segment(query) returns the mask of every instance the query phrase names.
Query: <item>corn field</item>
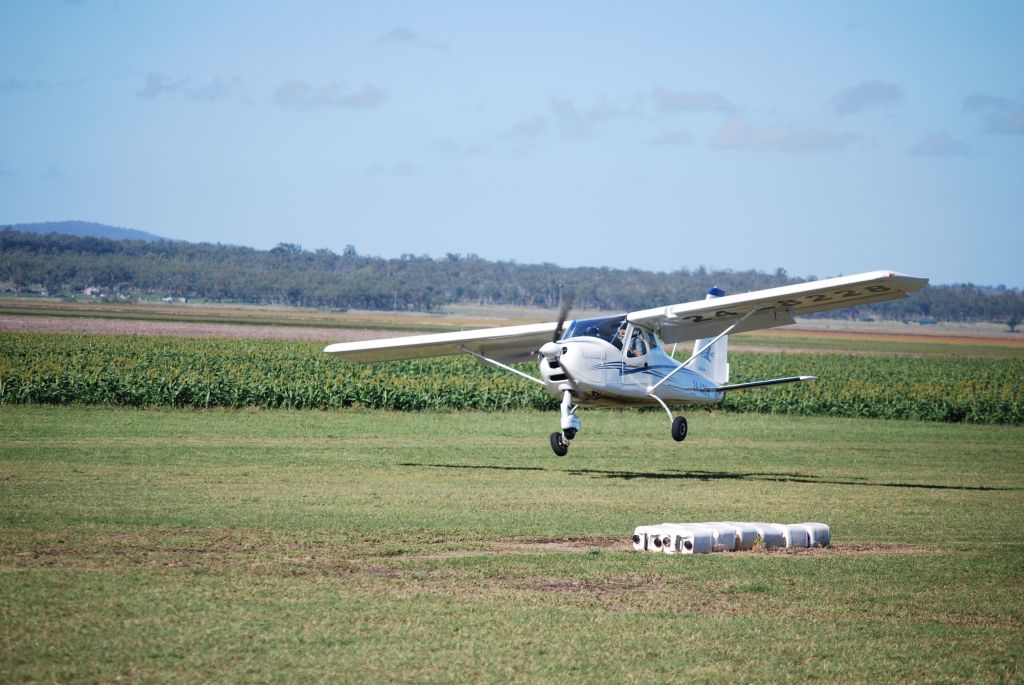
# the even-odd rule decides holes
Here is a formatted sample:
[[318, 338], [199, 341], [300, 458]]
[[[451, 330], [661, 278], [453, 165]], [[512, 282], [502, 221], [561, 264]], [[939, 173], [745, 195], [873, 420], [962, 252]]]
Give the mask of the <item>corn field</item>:
[[[0, 333], [0, 403], [90, 404], [122, 406], [313, 408], [323, 409], [356, 406], [402, 410], [453, 409], [505, 410], [516, 409], [557, 409], [557, 402], [539, 386], [463, 357], [362, 366], [324, 356], [321, 344], [304, 342], [28, 333]], [[730, 393], [718, 407], [725, 411], [887, 418], [954, 422], [1024, 424], [1024, 359], [897, 358], [868, 356], [733, 353], [730, 358], [734, 382], [801, 374], [818, 375], [819, 381]], [[535, 374], [532, 363], [520, 368]]]

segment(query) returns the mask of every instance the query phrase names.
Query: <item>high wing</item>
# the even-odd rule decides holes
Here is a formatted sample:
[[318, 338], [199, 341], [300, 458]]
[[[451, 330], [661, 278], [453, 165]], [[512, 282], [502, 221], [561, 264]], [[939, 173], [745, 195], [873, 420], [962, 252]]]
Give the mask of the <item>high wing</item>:
[[331, 344], [323, 352], [346, 360], [366, 363], [373, 362], [402, 360], [462, 354], [470, 351], [503, 362], [534, 360], [537, 352], [544, 343], [551, 341], [558, 327], [557, 322], [472, 330], [459, 332], [420, 335], [356, 342]]
[[889, 271], [875, 271], [850, 276], [821, 280], [632, 312], [627, 315], [629, 322], [657, 331], [666, 344], [713, 337], [738, 323], [729, 333], [736, 333], [791, 324], [794, 316], [834, 309], [898, 299], [924, 288], [929, 280]]
[[[730, 332], [735, 333], [795, 323], [793, 316], [831, 309], [896, 299], [922, 289], [929, 280], [886, 271], [867, 273], [672, 305], [629, 313], [628, 318], [632, 323], [657, 331], [665, 342], [670, 343], [713, 337], [738, 323]], [[460, 354], [470, 352], [504, 363], [534, 359], [541, 346], [552, 340], [559, 328], [558, 322], [544, 323], [333, 344], [325, 348], [324, 352], [347, 360], [365, 363], [414, 359]]]

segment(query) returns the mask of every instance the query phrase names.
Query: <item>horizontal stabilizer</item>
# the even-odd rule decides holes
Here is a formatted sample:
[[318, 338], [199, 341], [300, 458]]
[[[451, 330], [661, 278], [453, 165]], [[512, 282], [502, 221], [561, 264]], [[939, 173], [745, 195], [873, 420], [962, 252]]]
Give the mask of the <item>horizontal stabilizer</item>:
[[765, 386], [788, 383], [812, 380], [816, 380], [817, 376], [798, 376], [796, 377], [787, 377], [735, 384], [717, 387], [714, 390], [722, 392]]

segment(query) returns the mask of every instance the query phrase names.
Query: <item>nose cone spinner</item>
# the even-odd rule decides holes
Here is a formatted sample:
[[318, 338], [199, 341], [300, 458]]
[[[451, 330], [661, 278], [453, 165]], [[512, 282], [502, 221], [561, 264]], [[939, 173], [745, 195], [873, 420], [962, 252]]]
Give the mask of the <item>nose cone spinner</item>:
[[559, 343], [553, 342], [548, 342], [541, 346], [539, 351], [544, 357], [550, 361], [558, 360], [562, 353], [562, 347]]

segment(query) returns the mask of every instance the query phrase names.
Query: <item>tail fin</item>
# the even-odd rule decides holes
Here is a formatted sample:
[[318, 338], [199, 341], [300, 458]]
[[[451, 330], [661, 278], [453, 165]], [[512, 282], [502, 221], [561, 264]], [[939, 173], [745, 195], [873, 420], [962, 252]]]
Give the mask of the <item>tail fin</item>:
[[[700, 373], [718, 385], [724, 385], [728, 383], [729, 377], [729, 368], [727, 350], [727, 342], [728, 336], [723, 336], [720, 340], [706, 349], [687, 366]], [[727, 293], [716, 287], [708, 290], [706, 299], [712, 299], [723, 296]], [[714, 338], [696, 339], [694, 350], [694, 354], [710, 342]]]

